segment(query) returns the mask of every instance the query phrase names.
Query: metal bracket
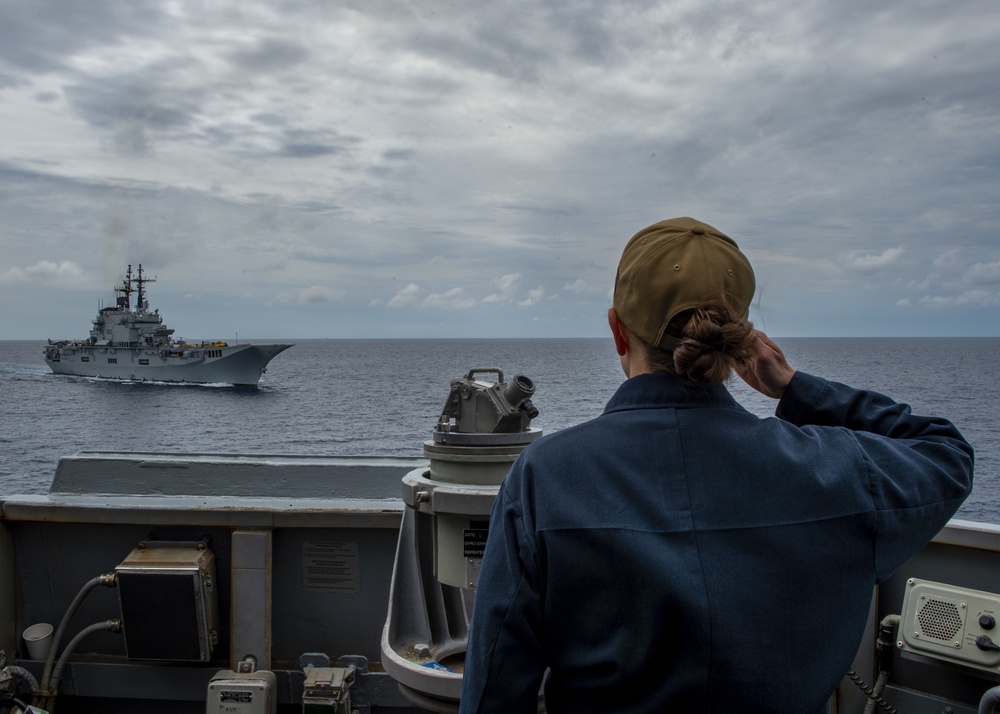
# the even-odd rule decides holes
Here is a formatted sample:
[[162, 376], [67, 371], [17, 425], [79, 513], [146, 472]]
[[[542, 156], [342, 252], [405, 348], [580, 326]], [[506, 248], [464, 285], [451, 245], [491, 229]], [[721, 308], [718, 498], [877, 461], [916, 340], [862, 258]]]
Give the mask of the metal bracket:
[[326, 712], [335, 712], [339, 714], [351, 714], [350, 689], [354, 685], [356, 668], [352, 665], [347, 667], [315, 667], [310, 665], [305, 668], [305, 678], [302, 698], [303, 714]]

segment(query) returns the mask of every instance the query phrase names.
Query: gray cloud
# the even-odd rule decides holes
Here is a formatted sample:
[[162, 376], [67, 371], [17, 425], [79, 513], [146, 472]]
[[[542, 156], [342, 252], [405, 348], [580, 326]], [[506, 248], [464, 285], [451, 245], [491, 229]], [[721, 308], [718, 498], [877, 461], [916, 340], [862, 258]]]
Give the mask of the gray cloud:
[[57, 263], [42, 260], [34, 265], [23, 267], [11, 266], [0, 272], [0, 283], [19, 285], [56, 283], [65, 286], [76, 286], [82, 284], [83, 272], [79, 266], [69, 261], [64, 261]]
[[3, 11], [4, 21], [0, 25], [0, 60], [28, 75], [64, 70], [71, 65], [70, 58], [94, 48], [107, 48], [126, 38], [144, 37], [170, 31], [172, 23], [170, 17], [164, 13], [162, 3], [151, 0], [138, 0], [124, 4], [111, 0], [95, 0], [84, 3], [66, 2], [58, 0], [38, 0], [30, 3], [5, 3]]
[[[520, 334], [603, 334], [607, 294], [623, 242], [642, 226], [672, 215], [696, 215], [733, 235], [754, 261], [763, 295], [758, 309], [775, 335], [856, 329], [882, 334], [899, 323], [875, 324], [893, 310], [925, 315], [920, 330], [981, 330], [996, 291], [1000, 219], [1000, 101], [991, 90], [1000, 62], [993, 48], [1000, 8], [972, 0], [936, 7], [897, 0], [752, 4], [721, 0], [703, 3], [562, 1], [541, 5], [518, 1], [402, 5], [384, 0], [321, 4], [292, 0], [194, 5], [45, 0], [10, 7], [0, 31], [0, 116], [6, 144], [0, 163], [0, 236], [10, 280], [39, 265], [78, 265], [80, 287], [104, 290], [130, 260], [156, 266], [164, 293], [205, 295], [204, 285], [245, 307], [264, 337], [286, 329], [309, 335], [311, 314], [336, 298], [369, 335], [415, 310], [439, 330]], [[18, 336], [42, 319], [59, 322], [65, 279], [32, 302], [46, 315], [0, 327]]]
[[340, 150], [338, 147], [316, 143], [303, 143], [298, 142], [285, 144], [280, 151], [282, 155], [294, 158], [312, 158], [336, 153]]
[[236, 67], [239, 72], [256, 74], [271, 73], [282, 71], [308, 63], [310, 56], [308, 49], [299, 42], [277, 37], [266, 37], [258, 40], [249, 46], [241, 47], [230, 54], [230, 59]]
[[847, 261], [849, 266], [864, 274], [870, 274], [881, 270], [896, 263], [904, 253], [904, 249], [901, 245], [893, 248], [889, 248], [877, 254], [873, 253], [855, 253], [848, 256]]
[[299, 298], [299, 302], [306, 304], [320, 304], [333, 302], [343, 300], [346, 294], [344, 290], [337, 290], [327, 286], [317, 285], [313, 285], [301, 291]]
[[431, 293], [420, 303], [420, 307], [426, 309], [442, 309], [446, 310], [467, 309], [474, 307], [477, 301], [474, 298], [466, 294], [464, 289], [460, 287], [454, 287], [442, 293]]
[[970, 267], [967, 276], [970, 283], [978, 285], [987, 285], [1000, 287], [1000, 260], [988, 263], [978, 262]]

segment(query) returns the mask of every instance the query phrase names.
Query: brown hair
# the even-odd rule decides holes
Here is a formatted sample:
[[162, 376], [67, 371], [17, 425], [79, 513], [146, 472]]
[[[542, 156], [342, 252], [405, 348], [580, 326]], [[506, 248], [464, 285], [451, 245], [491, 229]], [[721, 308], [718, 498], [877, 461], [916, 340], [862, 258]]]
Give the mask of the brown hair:
[[742, 319], [722, 304], [711, 304], [702, 307], [684, 311], [675, 316], [666, 329], [666, 333], [678, 339], [679, 343], [673, 350], [654, 347], [639, 338], [647, 353], [647, 358], [654, 371], [669, 372], [677, 374], [690, 384], [721, 384], [729, 378], [734, 370], [742, 369], [750, 360], [755, 337], [752, 323]]

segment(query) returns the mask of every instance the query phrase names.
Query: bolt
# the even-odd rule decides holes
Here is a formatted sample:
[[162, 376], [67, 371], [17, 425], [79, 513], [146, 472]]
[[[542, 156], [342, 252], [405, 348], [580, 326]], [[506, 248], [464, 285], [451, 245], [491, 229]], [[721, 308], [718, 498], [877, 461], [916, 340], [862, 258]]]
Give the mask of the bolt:
[[237, 663], [237, 671], [241, 673], [254, 673], [256, 666], [256, 658], [252, 655], [247, 655], [244, 659]]

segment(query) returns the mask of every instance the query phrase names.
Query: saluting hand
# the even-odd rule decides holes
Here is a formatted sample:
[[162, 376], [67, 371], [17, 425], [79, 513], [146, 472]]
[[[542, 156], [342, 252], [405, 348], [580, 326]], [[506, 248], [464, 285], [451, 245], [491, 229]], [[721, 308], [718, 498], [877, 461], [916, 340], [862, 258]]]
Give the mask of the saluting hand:
[[796, 370], [788, 364], [781, 348], [762, 332], [754, 329], [756, 339], [753, 349], [753, 356], [750, 363], [740, 374], [741, 378], [750, 386], [757, 391], [765, 395], [776, 399], [780, 398]]

